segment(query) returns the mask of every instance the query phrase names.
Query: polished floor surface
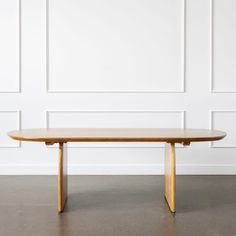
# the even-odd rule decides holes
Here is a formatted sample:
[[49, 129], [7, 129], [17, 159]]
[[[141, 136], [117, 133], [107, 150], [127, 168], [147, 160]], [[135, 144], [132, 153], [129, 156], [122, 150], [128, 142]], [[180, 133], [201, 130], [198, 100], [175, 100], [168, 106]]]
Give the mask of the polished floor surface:
[[163, 176], [69, 176], [69, 199], [64, 213], [60, 215], [57, 212], [57, 191], [56, 187], [57, 181], [56, 176], [0, 176], [0, 236], [87, 236], [169, 236], [173, 235], [188, 236], [236, 236], [236, 176], [177, 176], [177, 213], [174, 215], [170, 213], [163, 196]]

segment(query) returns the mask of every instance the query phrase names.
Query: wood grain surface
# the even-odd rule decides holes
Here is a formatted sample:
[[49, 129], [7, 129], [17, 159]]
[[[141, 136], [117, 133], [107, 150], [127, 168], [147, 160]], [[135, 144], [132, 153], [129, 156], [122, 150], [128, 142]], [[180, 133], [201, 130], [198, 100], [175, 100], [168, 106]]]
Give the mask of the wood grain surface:
[[170, 209], [172, 213], [176, 212], [176, 172], [175, 153], [175, 144], [173, 143], [166, 143], [165, 146], [165, 192], [165, 197]]
[[68, 142], [172, 142], [187, 143], [191, 142], [204, 141], [212, 141], [219, 140], [225, 137], [227, 133], [220, 131], [215, 130], [193, 129], [175, 129], [145, 128], [65, 128], [45, 129], [28, 129], [12, 131], [7, 134], [11, 137], [16, 140], [28, 141], [43, 142], [53, 143]]
[[59, 146], [59, 150], [58, 169], [58, 211], [59, 213], [63, 212], [67, 199], [68, 186], [67, 175], [67, 144], [65, 143], [60, 143]]

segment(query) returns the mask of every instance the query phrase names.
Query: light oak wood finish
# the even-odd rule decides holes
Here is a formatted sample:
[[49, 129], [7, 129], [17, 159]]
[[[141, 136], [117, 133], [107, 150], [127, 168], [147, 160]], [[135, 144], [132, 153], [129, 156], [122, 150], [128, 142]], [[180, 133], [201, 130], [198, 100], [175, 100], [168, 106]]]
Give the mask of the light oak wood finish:
[[176, 191], [176, 176], [175, 153], [175, 143], [180, 143], [184, 145], [190, 145], [191, 142], [214, 141], [222, 139], [226, 136], [225, 132], [213, 130], [193, 129], [168, 129], [146, 128], [129, 129], [125, 128], [58, 128], [56, 129], [30, 129], [14, 131], [9, 132], [8, 135], [15, 140], [25, 141], [44, 142], [48, 145], [52, 145], [55, 143], [59, 143], [59, 153], [58, 176], [58, 211], [63, 212], [67, 198], [67, 164], [66, 143], [69, 142], [166, 142], [165, 167], [165, 196], [171, 212], [176, 212], [176, 199], [175, 195]]
[[168, 204], [171, 212], [176, 212], [176, 173], [175, 154], [175, 144], [173, 143], [166, 143], [165, 146], [165, 197]]
[[58, 169], [58, 211], [59, 213], [63, 212], [67, 199], [68, 186], [67, 181], [67, 144], [65, 143], [59, 143], [59, 150]]
[[70, 128], [61, 128], [53, 129], [28, 129], [16, 131], [9, 132], [8, 135], [12, 138], [17, 140], [26, 141], [47, 142], [51, 143], [68, 142], [162, 142], [183, 143], [187, 143], [201, 141], [213, 141], [221, 139], [227, 134], [225, 132], [213, 130], [195, 129], [168, 129], [146, 128], [137, 128], [133, 129], [125, 128]]

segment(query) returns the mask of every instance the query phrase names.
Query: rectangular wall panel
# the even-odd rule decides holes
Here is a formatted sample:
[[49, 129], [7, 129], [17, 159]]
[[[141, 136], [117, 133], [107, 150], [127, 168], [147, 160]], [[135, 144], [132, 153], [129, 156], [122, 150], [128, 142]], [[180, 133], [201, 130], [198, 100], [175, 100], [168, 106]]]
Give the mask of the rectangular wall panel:
[[0, 92], [20, 92], [20, 22], [20, 0], [8, 0], [6, 1], [0, 1], [0, 50]]
[[[130, 127], [150, 128], [163, 127], [211, 128], [226, 131], [228, 135], [225, 139], [214, 142], [209, 149], [209, 142], [201, 143], [191, 143], [190, 147], [177, 149], [177, 174], [236, 174], [236, 128], [235, 124], [236, 118], [236, 24], [236, 0], [81, 0], [1, 0], [0, 6], [0, 174], [46, 174], [55, 173], [57, 162], [57, 149], [47, 148], [44, 143], [30, 142], [23, 142], [21, 149], [20, 142], [9, 139], [6, 132], [20, 128], [22, 122], [22, 128], [63, 127]], [[162, 174], [163, 156], [163, 143], [70, 143], [70, 164], [75, 174], [152, 174]], [[22, 121], [17, 109], [23, 113]]]
[[236, 6], [236, 0], [212, 0], [212, 84], [212, 88], [213, 92], [236, 92], [236, 42], [236, 16], [235, 12]]
[[227, 134], [227, 135], [224, 139], [219, 142], [212, 142], [211, 146], [213, 147], [217, 147], [228, 148], [226, 147], [232, 148], [236, 148], [236, 110], [234, 111], [212, 111], [211, 114], [211, 125], [212, 129], [216, 129], [225, 131]]
[[0, 130], [0, 148], [7, 148], [16, 147], [20, 147], [20, 142], [13, 140], [12, 139], [8, 137], [7, 132], [14, 130], [20, 129], [20, 112], [18, 111], [0, 111], [0, 125], [1, 123]]
[[[184, 128], [184, 111], [48, 111], [46, 119], [48, 128], [71, 128], [75, 127], [82, 128]], [[97, 144], [93, 143], [92, 146], [95, 147], [158, 147], [163, 146], [155, 143], [112, 143], [114, 144], [108, 143], [99, 143]], [[82, 147], [91, 147], [91, 143], [86, 143], [82, 144], [73, 144], [68, 146]]]
[[124, 0], [118, 1], [98, 0], [48, 0], [47, 12], [48, 22], [48, 48], [48, 66], [47, 81], [48, 91], [53, 92], [183, 92], [184, 88], [185, 24], [185, 0], [166, 0], [130, 1]]

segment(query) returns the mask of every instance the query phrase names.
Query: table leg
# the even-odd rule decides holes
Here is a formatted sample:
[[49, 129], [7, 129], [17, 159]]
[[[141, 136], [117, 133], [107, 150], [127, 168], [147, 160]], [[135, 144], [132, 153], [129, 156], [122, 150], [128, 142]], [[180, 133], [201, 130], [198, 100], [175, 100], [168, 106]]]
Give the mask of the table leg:
[[59, 213], [63, 212], [67, 198], [67, 147], [66, 143], [59, 143], [59, 151], [58, 170], [58, 211]]
[[176, 172], [175, 153], [175, 143], [166, 143], [165, 146], [165, 198], [167, 202], [171, 212], [176, 212]]

